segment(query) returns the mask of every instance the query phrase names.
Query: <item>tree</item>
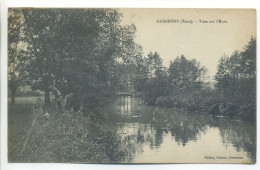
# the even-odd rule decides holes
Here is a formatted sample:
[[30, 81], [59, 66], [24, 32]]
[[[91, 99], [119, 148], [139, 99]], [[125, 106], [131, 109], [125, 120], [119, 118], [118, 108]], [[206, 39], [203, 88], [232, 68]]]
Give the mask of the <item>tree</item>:
[[137, 92], [143, 92], [145, 90], [146, 86], [147, 82], [148, 84], [149, 76], [148, 78], [149, 70], [147, 66], [146, 67], [147, 58], [146, 58], [141, 55], [140, 56], [136, 58], [136, 74], [134, 80], [134, 87]]
[[222, 100], [221, 102], [227, 107], [225, 109], [227, 113], [225, 114], [234, 115], [249, 115], [253, 119], [255, 111], [256, 91], [256, 40], [252, 37], [248, 44], [244, 48], [242, 52], [238, 51], [234, 51], [231, 56], [224, 56], [220, 59], [217, 72], [215, 76], [216, 83], [215, 88], [216, 86], [216, 91], [218, 95]]
[[248, 43], [244, 48], [244, 51], [241, 52], [241, 55], [242, 57], [240, 61], [241, 66], [242, 70], [243, 77], [253, 78], [254, 80], [256, 77], [256, 41], [255, 37], [251, 37], [250, 41]]
[[29, 69], [32, 87], [39, 90], [45, 91], [45, 103], [50, 104], [49, 91], [64, 97], [72, 92], [73, 96], [72, 105], [78, 107], [83, 106], [92, 107], [92, 105], [100, 103], [106, 96], [114, 92], [114, 86], [113, 68], [120, 57], [125, 62], [130, 62], [135, 55], [139, 53], [139, 47], [134, 41], [134, 36], [136, 29], [134, 25], [120, 25], [120, 19], [121, 15], [117, 10], [111, 9], [23, 9], [24, 20], [26, 28], [26, 35], [28, 38], [29, 49], [31, 56], [31, 60]]
[[170, 105], [176, 107], [180, 109], [184, 109], [192, 111], [202, 111], [206, 108], [204, 108], [206, 98], [208, 97], [209, 93], [206, 81], [208, 77], [207, 76], [207, 70], [204, 66], [200, 66], [200, 63], [194, 59], [190, 60], [186, 59], [183, 54], [181, 57], [177, 57], [173, 62], [171, 62], [168, 70], [169, 74], [168, 84], [168, 93], [170, 97], [169, 101]]
[[[241, 85], [241, 81], [243, 81], [243, 79], [255, 79], [256, 75], [256, 42], [254, 38], [252, 38], [249, 43], [245, 46], [245, 50], [243, 52], [235, 51], [234, 51], [230, 57], [229, 57], [225, 55], [220, 59], [217, 72], [215, 76], [216, 83], [216, 87], [220, 93], [221, 90], [223, 92], [221, 93], [225, 93], [228, 97], [231, 94], [227, 92], [229, 91], [233, 91], [233, 93], [237, 93], [240, 89]], [[233, 90], [236, 89], [235, 91]]]
[[166, 94], [167, 86], [167, 76], [166, 71], [162, 64], [162, 60], [157, 52], [151, 53], [153, 52], [150, 52], [147, 57], [139, 57], [137, 64], [137, 74], [135, 78], [135, 89], [140, 92], [142, 92], [142, 98], [149, 104], [155, 104], [157, 98]]
[[23, 20], [23, 16], [20, 9], [9, 9], [8, 14], [8, 86], [10, 90], [11, 96], [11, 103], [15, 105], [15, 98], [16, 92], [18, 87], [24, 85], [26, 82], [27, 78], [27, 74], [26, 67], [28, 64], [28, 58], [26, 50], [28, 44], [24, 43], [25, 39], [24, 32]]
[[56, 24], [60, 17], [54, 17], [57, 16], [57, 11], [53, 10], [41, 9], [21, 9], [24, 18], [23, 22], [24, 30], [24, 34], [25, 34], [28, 46], [27, 49], [28, 53], [30, 53], [29, 64], [26, 69], [28, 70], [29, 76], [29, 82], [33, 89], [37, 89], [41, 90], [45, 92], [45, 99], [44, 103], [49, 106], [50, 102], [50, 98], [49, 93], [51, 90], [50, 88], [53, 84], [54, 76], [55, 64], [58, 59], [54, 58], [58, 56], [53, 53], [55, 46], [53, 42], [56, 35], [54, 30], [57, 26]]
[[[63, 72], [69, 86], [69, 92], [75, 94], [73, 104], [75, 107], [75, 102], [78, 103], [77, 109], [82, 106], [85, 113], [92, 112], [92, 108], [97, 108], [97, 106], [102, 105], [106, 97], [113, 95], [118, 84], [115, 82], [118, 82], [121, 76], [119, 74], [115, 74], [115, 69], [121, 59], [122, 64], [131, 62], [132, 58], [138, 53], [138, 46], [134, 41], [134, 35], [136, 29], [134, 25], [120, 25], [120, 19], [121, 15], [117, 10], [109, 9], [100, 9], [88, 10], [84, 9], [81, 14], [78, 10], [71, 15], [76, 18], [71, 20], [71, 22], [77, 22], [73, 24], [67, 21], [70, 24], [64, 28], [68, 29], [69, 36], [73, 36], [75, 40], [75, 47], [68, 48], [68, 56], [66, 61], [62, 65], [65, 69]], [[84, 30], [86, 36], [78, 35], [78, 27], [84, 28], [87, 26], [91, 27], [87, 30]], [[87, 16], [85, 23], [75, 19], [83, 15]], [[77, 24], [79, 26], [77, 27], [70, 28], [69, 25], [73, 25]], [[93, 29], [93, 23], [96, 25]], [[69, 56], [72, 54], [77, 54], [75, 55]]]
[[206, 80], [207, 76], [206, 77], [207, 69], [203, 66], [201, 67], [199, 62], [198, 62], [194, 59], [190, 60], [186, 59], [183, 54], [181, 57], [177, 57], [174, 61], [170, 63], [169, 70], [169, 87], [172, 94], [172, 95], [177, 94], [181, 94], [185, 93], [187, 94], [191, 92], [195, 89], [199, 89], [203, 86], [203, 81]]

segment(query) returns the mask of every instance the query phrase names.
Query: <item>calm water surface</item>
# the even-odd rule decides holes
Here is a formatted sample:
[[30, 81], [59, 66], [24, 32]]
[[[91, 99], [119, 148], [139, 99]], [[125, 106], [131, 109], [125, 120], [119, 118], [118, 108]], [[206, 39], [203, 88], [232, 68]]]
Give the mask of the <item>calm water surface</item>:
[[197, 163], [201, 162], [218, 163], [235, 163], [242, 162], [249, 163], [255, 161], [256, 140], [255, 131], [255, 126], [249, 123], [231, 120], [227, 118], [213, 117], [208, 115], [187, 113], [187, 112], [170, 108], [150, 106], [143, 104], [140, 99], [132, 97], [121, 96], [104, 108], [104, 113], [106, 117], [106, 124], [108, 128], [116, 129], [117, 133], [121, 138], [122, 145], [127, 149], [127, 157], [125, 161], [127, 163]]

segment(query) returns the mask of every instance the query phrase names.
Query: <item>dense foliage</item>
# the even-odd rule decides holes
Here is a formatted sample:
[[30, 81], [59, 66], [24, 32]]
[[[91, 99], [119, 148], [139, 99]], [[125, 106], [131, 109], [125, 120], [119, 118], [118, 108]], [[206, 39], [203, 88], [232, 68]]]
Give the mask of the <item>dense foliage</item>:
[[136, 76], [135, 86], [137, 91], [139, 91], [143, 94], [141, 96], [143, 100], [149, 104], [155, 104], [162, 105], [170, 107], [176, 107], [180, 109], [196, 110], [200, 109], [200, 103], [203, 99], [203, 93], [208, 93], [209, 88], [205, 82], [206, 78], [207, 78], [206, 73], [207, 71], [205, 67], [201, 67], [199, 63], [195, 59], [189, 60], [184, 56], [178, 57], [171, 63], [168, 69], [162, 66], [162, 60], [157, 52], [153, 53], [150, 53], [147, 58], [141, 58], [138, 65], [138, 73]]
[[[119, 76], [115, 67], [121, 64], [130, 63], [133, 57], [140, 53], [140, 48], [133, 40], [136, 29], [134, 25], [120, 25], [120, 19], [121, 15], [117, 10], [111, 9], [70, 9], [66, 10], [60, 9], [36, 9], [35, 8], [18, 10], [23, 17], [22, 21], [14, 21], [10, 19], [9, 25], [11, 28], [14, 22], [22, 23], [24, 28], [22, 33], [25, 38], [21, 42], [27, 46], [26, 51], [31, 54], [27, 60], [28, 66], [25, 67], [28, 72], [29, 83], [33, 89], [37, 89], [45, 92], [45, 105], [50, 105], [50, 92], [52, 92], [58, 100], [67, 95], [71, 94], [70, 102], [70, 106], [77, 110], [82, 106], [85, 112], [89, 112], [89, 109], [102, 104], [104, 98], [113, 94], [117, 88]], [[10, 9], [9, 14], [18, 13], [17, 9]], [[14, 38], [9, 33], [9, 38], [13, 41]], [[12, 56], [10, 53], [10, 63]], [[12, 45], [10, 40], [9, 46]], [[12, 32], [20, 32], [16, 30]], [[21, 73], [21, 70], [16, 71]]]
[[200, 113], [206, 113], [216, 115], [230, 116], [236, 118], [251, 121], [255, 121], [256, 105], [256, 42], [255, 38], [251, 38], [250, 42], [247, 44], [242, 52], [236, 51], [230, 56], [224, 56], [220, 59], [217, 72], [215, 76], [215, 89], [210, 88], [207, 73], [207, 69], [194, 59], [190, 60], [183, 55], [171, 62], [169, 68], [167, 69], [162, 66], [162, 60], [157, 52], [151, 53], [146, 57], [139, 57], [137, 64], [137, 73], [135, 79], [135, 89], [142, 94], [140, 96], [147, 104], [156, 104], [170, 107], [174, 107]]
[[33, 90], [39, 90], [45, 92], [45, 106], [50, 105], [50, 93], [54, 95], [60, 109], [70, 109], [79, 110], [86, 114], [96, 114], [105, 101], [120, 91], [134, 93], [142, 99], [144, 103], [184, 109], [195, 112], [239, 117], [250, 121], [255, 119], [256, 83], [256, 41], [253, 37], [242, 52], [236, 51], [230, 56], [224, 56], [220, 59], [217, 72], [215, 76], [215, 90], [208, 85], [207, 69], [194, 59], [187, 59], [183, 54], [171, 62], [168, 68], [163, 66], [163, 61], [157, 52], [150, 52], [146, 58], [142, 54], [142, 49], [134, 40], [136, 29], [134, 25], [121, 25], [121, 15], [116, 9], [37, 9], [33, 8], [27, 9], [9, 9], [9, 45], [8, 75], [9, 81], [9, 86], [13, 103], [17, 88], [25, 84], [30, 85]]
[[166, 90], [165, 85], [167, 85], [166, 72], [165, 68], [162, 65], [162, 60], [157, 52], [154, 53], [150, 52], [147, 57], [141, 57], [137, 59], [137, 72], [134, 83], [134, 86], [137, 91], [141, 92], [141, 96], [146, 103], [151, 104], [155, 104], [156, 99], [160, 96], [165, 94], [167, 89]]
[[26, 52], [26, 44], [22, 43], [25, 39], [24, 30], [25, 29], [23, 21], [24, 19], [21, 10], [17, 9], [16, 11], [11, 11], [9, 12], [8, 23], [8, 54], [9, 58], [8, 59], [8, 83], [10, 91], [10, 95], [12, 100], [13, 105], [15, 102], [15, 97], [18, 87], [25, 85], [27, 81], [27, 76], [26, 76], [28, 73], [26, 69], [28, 66], [28, 52]]
[[255, 120], [256, 106], [256, 38], [251, 38], [251, 39], [242, 52], [236, 51], [230, 56], [224, 56], [220, 59], [217, 72], [215, 76], [216, 83], [215, 88], [216, 86], [216, 97], [220, 100], [216, 103], [223, 109], [218, 111], [228, 115], [235, 116], [239, 116], [244, 118], [244, 119], [253, 121]]

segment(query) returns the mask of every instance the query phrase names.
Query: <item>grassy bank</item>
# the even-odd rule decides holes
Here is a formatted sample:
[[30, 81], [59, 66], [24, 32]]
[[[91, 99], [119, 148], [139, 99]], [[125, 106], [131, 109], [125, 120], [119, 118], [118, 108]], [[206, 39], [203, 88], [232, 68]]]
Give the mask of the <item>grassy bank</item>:
[[[9, 161], [12, 162], [74, 162], [109, 163], [123, 162], [127, 155], [127, 149], [121, 143], [121, 138], [117, 135], [116, 130], [109, 129], [97, 122], [95, 122], [90, 118], [85, 116], [81, 113], [77, 113], [73, 111], [68, 111], [58, 112], [56, 108], [52, 106], [48, 110], [49, 117], [45, 116], [41, 109], [36, 109], [36, 117], [34, 127], [28, 127], [24, 132], [18, 135], [23, 136], [25, 131], [31, 129], [30, 135], [26, 138], [21, 137], [18, 139], [23, 139], [15, 149], [9, 155]], [[21, 125], [17, 125], [16, 127], [25, 129], [25, 126]], [[9, 144], [12, 140], [10, 134], [9, 135]], [[15, 106], [16, 107], [29, 107], [24, 105], [22, 106]], [[9, 145], [9, 149], [13, 146]], [[18, 134], [14, 137], [16, 138]]]
[[9, 104], [8, 107], [8, 148], [9, 154], [8, 152], [9, 161], [14, 162], [12, 161], [16, 161], [15, 155], [18, 155], [19, 151], [19, 149], [17, 149], [21, 146], [20, 142], [25, 134], [27, 132], [31, 125], [32, 121], [32, 112], [33, 104], [27, 104], [19, 104], [13, 105]]

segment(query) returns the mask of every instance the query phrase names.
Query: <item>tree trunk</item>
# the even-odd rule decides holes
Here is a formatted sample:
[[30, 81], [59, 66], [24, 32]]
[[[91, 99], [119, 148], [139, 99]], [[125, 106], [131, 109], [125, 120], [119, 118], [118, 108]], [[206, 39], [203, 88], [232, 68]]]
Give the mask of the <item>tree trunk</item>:
[[45, 106], [49, 106], [50, 104], [50, 100], [49, 89], [45, 89], [45, 93], [44, 104]]

